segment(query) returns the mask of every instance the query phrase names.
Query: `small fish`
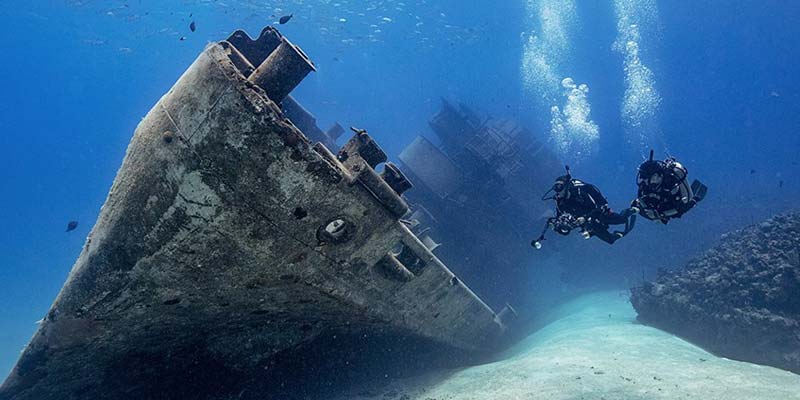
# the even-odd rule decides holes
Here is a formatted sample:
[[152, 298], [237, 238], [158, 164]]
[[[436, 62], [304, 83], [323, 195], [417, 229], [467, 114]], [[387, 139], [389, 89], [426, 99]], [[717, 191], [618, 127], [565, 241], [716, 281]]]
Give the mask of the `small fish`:
[[192, 21], [189, 26], [189, 27], [191, 31], [191, 32], [195, 32], [196, 30], [196, 25], [195, 21]]
[[780, 188], [782, 188], [784, 183], [784, 181], [782, 180], [780, 180], [778, 186]]
[[86, 39], [88, 40], [84, 40], [83, 42], [90, 45], [95, 46], [105, 45], [108, 42], [104, 40], [94, 39]]
[[78, 221], [69, 221], [67, 227], [66, 232], [69, 232], [75, 230], [78, 226]]
[[186, 39], [186, 37], [184, 36], [182, 36], [178, 39], [181, 41], [185, 41]]
[[289, 15], [282, 16], [279, 20], [279, 24], [281, 24], [282, 25], [287, 23], [293, 16], [293, 14], [289, 14]]
[[756, 172], [756, 170], [755, 169], [751, 169], [750, 172], [750, 174], [755, 174]]

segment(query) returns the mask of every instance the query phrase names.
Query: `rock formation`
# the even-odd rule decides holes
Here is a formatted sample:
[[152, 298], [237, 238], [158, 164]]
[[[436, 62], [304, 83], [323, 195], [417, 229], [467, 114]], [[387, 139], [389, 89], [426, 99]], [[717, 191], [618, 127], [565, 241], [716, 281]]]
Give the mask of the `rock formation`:
[[684, 270], [664, 273], [654, 281], [633, 289], [631, 299], [640, 321], [683, 337], [719, 355], [734, 359], [769, 365], [800, 373], [800, 214], [785, 214], [723, 236], [719, 245], [689, 263]]

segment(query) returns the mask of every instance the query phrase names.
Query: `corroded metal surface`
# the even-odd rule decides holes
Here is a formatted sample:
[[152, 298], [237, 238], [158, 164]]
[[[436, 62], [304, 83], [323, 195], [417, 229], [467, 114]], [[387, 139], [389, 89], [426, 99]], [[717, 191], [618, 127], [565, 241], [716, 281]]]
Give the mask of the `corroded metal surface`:
[[[446, 346], [473, 352], [490, 350], [504, 331], [493, 312], [465, 286], [398, 220], [406, 208], [405, 202], [358, 153], [358, 145], [349, 146], [347, 166], [322, 145], [313, 146], [260, 87], [247, 78], [253, 63], [229, 42], [211, 43], [166, 95], [155, 106], [137, 128], [101, 213], [64, 287], [16, 367], [0, 389], [1, 399], [168, 398], [159, 392], [176, 383], [204, 388], [237, 384], [241, 379], [223, 380], [218, 377], [240, 377], [266, 370], [275, 354], [288, 351], [327, 332], [379, 329], [424, 339]], [[364, 132], [353, 140], [372, 143]], [[287, 86], [275, 85], [283, 97]]]

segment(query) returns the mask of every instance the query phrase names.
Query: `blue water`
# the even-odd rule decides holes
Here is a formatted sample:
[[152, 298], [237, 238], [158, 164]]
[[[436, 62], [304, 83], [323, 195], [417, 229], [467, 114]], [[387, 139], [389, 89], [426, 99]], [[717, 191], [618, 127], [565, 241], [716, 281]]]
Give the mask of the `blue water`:
[[[662, 266], [677, 266], [727, 231], [794, 207], [800, 197], [800, 77], [795, 60], [800, 59], [800, 2], [769, 0], [756, 2], [623, 0], [599, 2], [567, 1], [411, 0], [175, 1], [5, 0], [0, 11], [0, 41], [5, 59], [0, 65], [0, 180], [3, 192], [0, 203], [0, 378], [6, 375], [62, 285], [105, 198], [136, 124], [209, 42], [222, 39], [239, 27], [253, 34], [285, 14], [294, 13], [293, 19], [279, 29], [308, 53], [318, 66], [293, 95], [316, 115], [323, 128], [335, 121], [368, 129], [393, 158], [418, 134], [427, 132], [427, 119], [438, 109], [440, 96], [466, 102], [489, 114], [518, 117], [558, 150], [577, 176], [600, 186], [615, 207], [625, 207], [633, 195], [635, 168], [649, 148], [678, 157], [711, 188], [709, 198], [683, 219], [665, 227], [640, 222], [636, 233], [613, 247], [590, 241], [576, 257], [545, 252], [532, 255], [532, 291], [552, 287], [536, 277], [554, 275], [545, 267], [563, 261], [570, 268], [585, 268], [573, 285], [622, 287]], [[69, 220], [80, 221], [76, 231], [65, 233]], [[554, 123], [553, 105], [562, 121]], [[587, 257], [609, 261], [587, 263]], [[194, 20], [198, 30], [188, 30]]]

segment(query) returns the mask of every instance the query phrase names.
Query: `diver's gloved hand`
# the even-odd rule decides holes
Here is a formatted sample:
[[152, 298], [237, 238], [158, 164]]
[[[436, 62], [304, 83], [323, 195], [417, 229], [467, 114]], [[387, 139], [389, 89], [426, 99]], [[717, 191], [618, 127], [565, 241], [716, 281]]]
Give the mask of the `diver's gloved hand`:
[[639, 213], [640, 209], [639, 208], [635, 206], [631, 206], [631, 207], [623, 211], [621, 214], [623, 217], [627, 218], [638, 213]]

